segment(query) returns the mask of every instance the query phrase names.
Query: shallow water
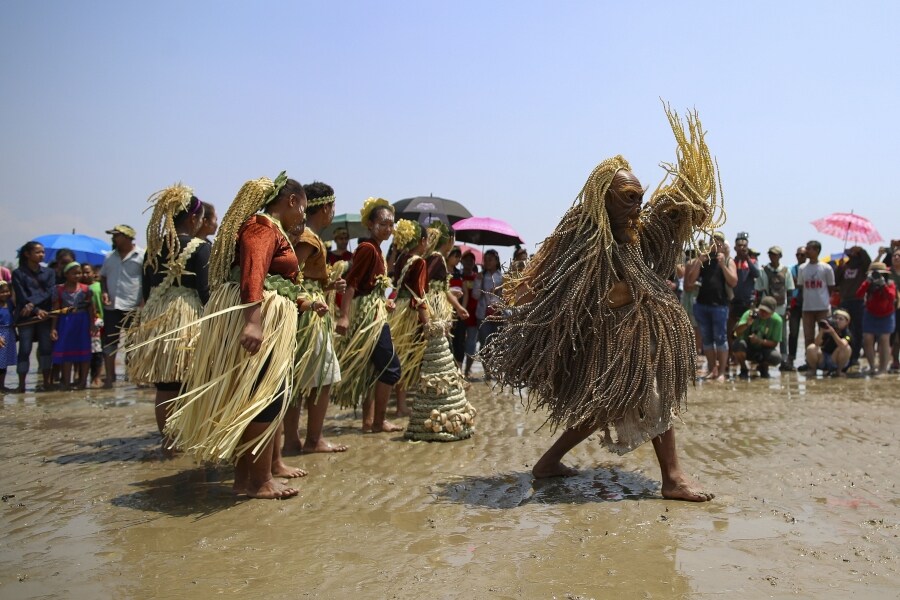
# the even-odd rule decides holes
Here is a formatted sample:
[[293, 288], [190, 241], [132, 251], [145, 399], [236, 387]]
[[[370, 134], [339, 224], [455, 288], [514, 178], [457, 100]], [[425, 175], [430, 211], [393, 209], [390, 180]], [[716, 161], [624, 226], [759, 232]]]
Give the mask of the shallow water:
[[705, 506], [665, 501], [659, 497], [658, 467], [650, 444], [622, 458], [608, 453], [591, 440], [574, 449], [569, 461], [582, 472], [568, 479], [533, 482], [529, 469], [555, 436], [540, 427], [544, 416], [523, 411], [517, 396], [476, 382], [468, 395], [479, 411], [476, 437], [451, 444], [410, 443], [398, 435], [362, 435], [352, 411], [333, 411], [326, 424], [329, 437], [352, 446], [348, 453], [292, 457], [288, 462], [308, 469], [299, 497], [284, 502], [239, 500], [230, 495], [231, 467], [195, 465], [188, 457], [159, 461], [151, 390], [124, 385], [113, 390], [4, 396], [0, 405], [3, 469], [0, 480], [3, 539], [0, 549], [0, 598], [202, 598], [251, 594], [274, 598], [600, 598], [615, 595], [625, 598], [897, 598], [900, 587], [900, 494], [897, 484], [899, 378], [834, 380], [775, 373], [773, 379], [701, 384], [692, 391], [677, 436], [683, 467], [718, 498]]

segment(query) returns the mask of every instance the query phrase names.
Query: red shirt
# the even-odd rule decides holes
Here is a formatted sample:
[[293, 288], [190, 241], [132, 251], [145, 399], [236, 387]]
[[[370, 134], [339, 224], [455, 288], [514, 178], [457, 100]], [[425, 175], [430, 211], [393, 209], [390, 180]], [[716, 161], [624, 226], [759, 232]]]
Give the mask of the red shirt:
[[294, 282], [299, 272], [298, 260], [290, 243], [275, 224], [267, 218], [253, 215], [239, 229], [235, 264], [240, 265], [240, 281], [241, 299], [243, 303], [259, 302], [263, 300], [264, 283], [267, 274], [277, 274]]
[[[420, 257], [416, 257], [406, 270], [405, 276], [402, 282], [397, 282], [400, 289], [413, 294], [420, 299], [424, 298], [428, 281], [427, 276], [427, 264], [425, 260]], [[407, 262], [411, 256], [407, 254], [398, 261], [397, 267], [398, 277]], [[414, 309], [418, 304], [414, 297], [409, 302]]]
[[893, 313], [897, 294], [897, 290], [893, 281], [887, 282], [885, 286], [870, 294], [866, 294], [870, 286], [870, 282], [867, 278], [859, 287], [856, 293], [856, 297], [861, 298], [866, 297], [865, 307], [868, 312], [877, 317], [884, 317]]
[[376, 280], [378, 276], [386, 274], [386, 268], [382, 252], [379, 245], [370, 240], [365, 240], [359, 244], [352, 256], [351, 267], [345, 278], [348, 287], [354, 288], [356, 296], [366, 295], [374, 289]]
[[353, 258], [353, 254], [349, 251], [345, 251], [341, 253], [334, 252], [329, 250], [327, 256], [327, 261], [330, 266], [341, 260], [349, 261]]

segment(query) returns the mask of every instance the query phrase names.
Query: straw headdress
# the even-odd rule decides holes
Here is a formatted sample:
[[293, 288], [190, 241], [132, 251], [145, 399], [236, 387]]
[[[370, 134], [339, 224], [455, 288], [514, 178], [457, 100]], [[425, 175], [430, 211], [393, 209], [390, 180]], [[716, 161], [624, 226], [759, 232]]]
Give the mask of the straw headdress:
[[212, 249], [209, 272], [209, 284], [211, 288], [222, 283], [228, 279], [235, 253], [239, 229], [248, 218], [259, 211], [276, 198], [287, 181], [286, 172], [282, 171], [274, 181], [266, 177], [247, 181], [241, 188], [224, 216]]
[[152, 211], [146, 233], [147, 238], [146, 253], [150, 267], [154, 269], [158, 268], [159, 255], [163, 247], [169, 248], [169, 257], [173, 259], [177, 256], [178, 240], [176, 227], [174, 221], [175, 216], [189, 208], [193, 194], [193, 190], [179, 182], [150, 196], [148, 202], [152, 204]]

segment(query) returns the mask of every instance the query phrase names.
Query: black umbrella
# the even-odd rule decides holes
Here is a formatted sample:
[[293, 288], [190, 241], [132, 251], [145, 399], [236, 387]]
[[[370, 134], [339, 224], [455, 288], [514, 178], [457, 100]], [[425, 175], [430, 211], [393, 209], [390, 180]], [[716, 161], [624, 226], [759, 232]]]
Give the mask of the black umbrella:
[[457, 201], [431, 196], [421, 196], [401, 200], [394, 203], [396, 218], [402, 218], [420, 221], [426, 223], [436, 219], [452, 224], [462, 219], [472, 216], [468, 209]]

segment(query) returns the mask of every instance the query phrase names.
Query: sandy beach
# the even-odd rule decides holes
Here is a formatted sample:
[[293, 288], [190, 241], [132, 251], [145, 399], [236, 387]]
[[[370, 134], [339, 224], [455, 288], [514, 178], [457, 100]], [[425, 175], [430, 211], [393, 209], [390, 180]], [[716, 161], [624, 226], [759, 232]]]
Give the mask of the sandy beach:
[[700, 384], [690, 392], [683, 424], [676, 428], [685, 469], [717, 498], [702, 505], [661, 500], [656, 460], [650, 443], [623, 458], [607, 453], [593, 440], [575, 449], [569, 462], [582, 471], [571, 479], [534, 482], [529, 470], [554, 436], [542, 425], [544, 415], [525, 412], [517, 395], [475, 382], [468, 396], [480, 412], [475, 438], [450, 444], [405, 442], [399, 435], [363, 435], [352, 411], [333, 411], [326, 423], [326, 435], [351, 447], [348, 453], [292, 457], [288, 462], [310, 471], [299, 483], [300, 497], [285, 501], [251, 501], [231, 495], [231, 466], [197, 465], [187, 457], [159, 460], [151, 391], [121, 383], [115, 389], [80, 392], [8, 394], [2, 397], [2, 546], [0, 550], [0, 596], [6, 600], [41, 598], [210, 598], [214, 597], [317, 598], [811, 598], [897, 598], [900, 587], [900, 491], [897, 486], [899, 402], [897, 376], [875, 379], [824, 379], [774, 372], [772, 379]]

